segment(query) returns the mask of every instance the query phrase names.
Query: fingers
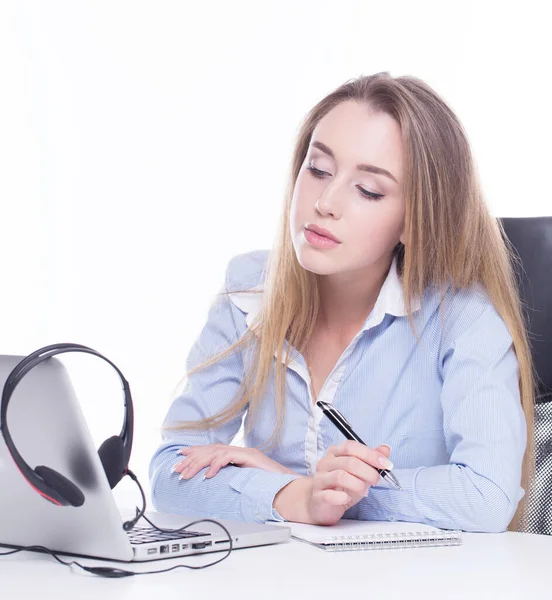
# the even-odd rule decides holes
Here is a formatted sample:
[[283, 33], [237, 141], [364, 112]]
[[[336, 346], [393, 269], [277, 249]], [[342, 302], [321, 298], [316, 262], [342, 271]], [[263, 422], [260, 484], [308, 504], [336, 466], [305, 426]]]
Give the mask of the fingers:
[[210, 465], [212, 461], [212, 457], [203, 455], [195, 458], [186, 458], [185, 460], [178, 463], [173, 467], [173, 472], [177, 472], [180, 473], [180, 479], [188, 479], [192, 477], [202, 469]]
[[179, 454], [187, 455], [184, 459], [174, 465], [172, 469], [173, 472], [180, 473], [180, 479], [190, 479], [202, 469], [210, 465], [214, 459], [216, 450], [214, 447], [207, 449], [207, 447], [183, 447], [176, 453]]
[[191, 479], [200, 471], [206, 467], [210, 467], [206, 472], [204, 478], [210, 478], [217, 474], [223, 466], [236, 464], [233, 461], [232, 454], [228, 447], [223, 445], [212, 444], [207, 446], [193, 447], [185, 447], [179, 450], [176, 454], [187, 454], [185, 458], [173, 466], [172, 472], [180, 473], [180, 479]]
[[204, 475], [204, 478], [209, 478], [217, 474], [220, 468], [229, 464], [235, 464], [230, 461], [230, 457], [223, 455], [221, 455], [212, 460], [211, 465]]
[[364, 481], [342, 469], [337, 469], [324, 474], [318, 478], [317, 487], [320, 486], [320, 489], [328, 491], [332, 490], [340, 493], [339, 498], [344, 498], [342, 494], [346, 494], [349, 498], [347, 502], [353, 497], [361, 497], [365, 495], [371, 484]]
[[376, 469], [355, 456], [336, 456], [327, 460], [324, 466], [325, 472], [330, 472], [340, 470], [350, 473], [353, 476], [371, 485], [377, 485], [380, 479], [380, 475]]
[[331, 489], [325, 489], [318, 492], [321, 499], [326, 503], [335, 506], [342, 506], [348, 504], [351, 500], [351, 498], [346, 491], [343, 491]]
[[340, 456], [353, 456], [376, 468], [383, 469], [392, 469], [394, 464], [388, 459], [387, 446], [383, 449], [380, 445], [379, 449], [373, 449], [353, 440], [347, 440], [342, 443], [331, 447], [332, 454], [337, 457]]
[[389, 457], [391, 452], [391, 448], [390, 446], [386, 444], [382, 444], [376, 448], [376, 451], [380, 452], [380, 453], [385, 455], [388, 459]]

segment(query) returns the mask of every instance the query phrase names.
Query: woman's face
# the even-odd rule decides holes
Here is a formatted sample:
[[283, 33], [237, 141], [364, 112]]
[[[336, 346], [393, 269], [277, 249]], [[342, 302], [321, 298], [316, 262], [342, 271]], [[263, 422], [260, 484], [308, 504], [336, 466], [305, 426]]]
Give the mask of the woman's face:
[[[398, 241], [404, 242], [404, 227], [405, 205], [401, 192], [402, 170], [402, 146], [400, 128], [396, 121], [387, 114], [371, 112], [369, 108], [354, 101], [345, 101], [334, 108], [320, 121], [313, 132], [308, 150], [294, 189], [290, 218], [291, 237], [299, 263], [306, 269], [318, 274], [329, 274], [366, 268], [380, 261], [388, 262]], [[306, 229], [314, 225], [328, 230], [340, 242], [328, 244], [328, 240], [320, 239]], [[356, 169], [360, 163], [368, 166], [369, 170]], [[316, 147], [319, 142], [328, 148]]]

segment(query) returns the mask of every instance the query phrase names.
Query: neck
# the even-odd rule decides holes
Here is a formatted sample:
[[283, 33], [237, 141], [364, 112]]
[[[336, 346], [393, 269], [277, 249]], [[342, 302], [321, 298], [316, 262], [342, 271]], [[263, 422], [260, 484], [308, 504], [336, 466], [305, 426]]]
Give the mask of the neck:
[[323, 331], [337, 335], [346, 334], [352, 330], [357, 331], [363, 325], [374, 306], [391, 265], [391, 260], [384, 263], [376, 263], [360, 270], [350, 271], [328, 275], [319, 275], [320, 305], [317, 326]]

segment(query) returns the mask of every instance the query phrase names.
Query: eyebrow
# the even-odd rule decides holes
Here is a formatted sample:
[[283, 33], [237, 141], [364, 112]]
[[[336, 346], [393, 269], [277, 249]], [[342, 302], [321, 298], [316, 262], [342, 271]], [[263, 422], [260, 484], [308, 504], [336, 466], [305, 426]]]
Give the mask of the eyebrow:
[[[379, 175], [383, 175], [389, 178], [398, 183], [397, 179], [388, 171], [382, 168], [373, 165], [363, 164], [358, 164], [356, 168], [359, 170], [368, 172]], [[335, 160], [335, 156], [333, 151], [325, 144], [319, 141], [312, 142], [313, 147], [317, 148]]]

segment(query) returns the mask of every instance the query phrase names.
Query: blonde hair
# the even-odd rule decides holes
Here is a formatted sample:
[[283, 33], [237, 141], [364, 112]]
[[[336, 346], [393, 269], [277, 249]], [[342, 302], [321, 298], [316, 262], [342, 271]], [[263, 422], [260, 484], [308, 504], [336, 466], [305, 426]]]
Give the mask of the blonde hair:
[[[289, 222], [293, 191], [315, 127], [326, 114], [343, 101], [352, 100], [393, 117], [400, 126], [404, 156], [403, 191], [406, 203], [405, 224], [405, 244], [397, 247], [397, 268], [402, 284], [409, 325], [418, 340], [412, 317], [412, 301], [415, 296], [421, 297], [426, 286], [450, 284], [456, 288], [464, 288], [480, 282], [484, 285], [493, 304], [509, 329], [519, 364], [519, 381], [521, 402], [527, 423], [527, 446], [523, 462], [522, 485], [526, 492], [509, 526], [512, 530], [521, 529], [528, 492], [534, 473], [534, 403], [536, 379], [512, 262], [517, 260], [500, 222], [491, 215], [484, 200], [466, 133], [452, 110], [424, 81], [411, 76], [392, 77], [387, 71], [347, 81], [317, 103], [307, 115], [299, 130], [292, 158], [284, 205], [275, 242], [269, 254], [260, 310], [254, 321], [237, 342], [186, 373], [186, 377], [221, 360], [239, 349], [244, 349], [257, 342], [251, 367], [245, 376], [234, 400], [220, 413], [195, 422], [186, 422], [165, 429], [207, 430], [225, 424], [248, 407], [248, 432], [261, 403], [275, 353], [277, 357], [275, 368], [277, 422], [271, 440], [280, 438], [285, 410], [285, 376], [293, 347], [302, 353], [312, 333], [319, 309], [318, 279], [298, 263], [291, 240]], [[282, 364], [282, 357], [286, 339], [289, 345]]]

